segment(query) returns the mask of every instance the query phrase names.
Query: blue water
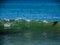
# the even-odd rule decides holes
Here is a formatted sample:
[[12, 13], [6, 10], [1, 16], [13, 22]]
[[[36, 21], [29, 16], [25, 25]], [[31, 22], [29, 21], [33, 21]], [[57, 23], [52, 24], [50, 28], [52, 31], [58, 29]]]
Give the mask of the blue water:
[[57, 1], [51, 0], [52, 1], [48, 0], [50, 1], [47, 0], [43, 1], [45, 0], [41, 1], [41, 0], [36, 2], [36, 0], [34, 1], [30, 0], [32, 1], [29, 0], [28, 2], [28, 0], [24, 1], [25, 0], [17, 1], [19, 0], [15, 1], [17, 0], [14, 1], [10, 0], [12, 1], [8, 0], [10, 1], [7, 0], [5, 1], [2, 2], [4, 3], [0, 3], [0, 7], [1, 5], [0, 10], [0, 18], [2, 19], [6, 18], [10, 19], [21, 18], [27, 19], [40, 20], [40, 19], [43, 20], [60, 20], [60, 3], [58, 2], [59, 0], [58, 1], [56, 0]]

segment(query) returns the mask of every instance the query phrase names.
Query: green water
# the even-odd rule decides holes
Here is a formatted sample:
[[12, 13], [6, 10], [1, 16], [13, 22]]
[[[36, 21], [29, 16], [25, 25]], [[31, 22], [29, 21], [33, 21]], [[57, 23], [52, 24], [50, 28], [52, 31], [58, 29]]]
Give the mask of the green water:
[[[54, 24], [52, 22], [46, 23], [38, 21], [35, 21], [27, 22], [23, 20], [24, 21], [21, 20], [19, 21], [11, 21], [7, 23], [6, 21], [1, 21], [0, 24], [0, 45], [60, 45], [60, 22], [58, 22], [55, 26], [51, 25]], [[8, 28], [3, 26], [5, 25], [4, 24], [8, 23], [6, 24], [11, 23], [12, 23], [10, 28], [9, 26]]]
[[22, 32], [13, 34], [0, 34], [0, 45], [60, 45], [60, 33], [58, 32], [53, 32], [41, 31], [30, 31], [26, 32]]

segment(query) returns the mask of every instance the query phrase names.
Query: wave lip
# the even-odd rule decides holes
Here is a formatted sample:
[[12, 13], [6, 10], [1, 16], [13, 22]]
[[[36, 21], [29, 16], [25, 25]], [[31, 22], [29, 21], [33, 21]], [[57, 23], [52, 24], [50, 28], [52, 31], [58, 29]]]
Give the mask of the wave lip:
[[47, 23], [49, 22], [45, 20], [42, 22]]
[[10, 19], [4, 18], [5, 21], [10, 21]]

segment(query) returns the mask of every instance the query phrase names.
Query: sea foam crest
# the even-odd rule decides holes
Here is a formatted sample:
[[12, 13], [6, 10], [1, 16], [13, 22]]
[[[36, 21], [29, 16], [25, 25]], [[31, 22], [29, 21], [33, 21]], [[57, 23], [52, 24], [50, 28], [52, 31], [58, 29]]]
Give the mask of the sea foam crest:
[[22, 19], [23, 18], [16, 18], [15, 21]]
[[32, 21], [30, 19], [20, 18], [16, 18], [15, 21], [23, 19], [24, 20], [28, 22]]
[[10, 19], [4, 18], [5, 21], [10, 21]]
[[45, 20], [42, 22], [47, 23], [49, 22]]
[[32, 20], [26, 19], [24, 19], [28, 22], [30, 22]]

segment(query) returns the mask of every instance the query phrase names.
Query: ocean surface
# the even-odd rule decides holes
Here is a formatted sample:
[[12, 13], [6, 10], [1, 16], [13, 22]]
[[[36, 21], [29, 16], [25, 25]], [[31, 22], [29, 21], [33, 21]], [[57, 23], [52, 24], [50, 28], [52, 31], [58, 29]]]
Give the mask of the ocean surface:
[[47, 35], [44, 34], [44, 36], [42, 31], [42, 33], [38, 32], [34, 32], [28, 33], [30, 32], [26, 33], [21, 33], [11, 34], [1, 35], [0, 33], [0, 45], [60, 45], [60, 37], [56, 35], [52, 37], [48, 38]]
[[5, 0], [7, 1], [2, 1], [0, 4], [0, 19], [5, 19], [3, 18], [12, 19], [20, 18], [27, 19], [40, 20], [60, 20], [60, 5], [59, 0], [54, 0], [56, 1], [52, 0], [47, 1], [49, 0], [47, 0], [43, 1], [45, 0], [41, 1], [41, 0], [40, 1], [36, 0], [38, 1], [34, 0], [36, 1], [30, 0], [32, 1], [28, 0], [30, 1], [26, 0], [27, 1], [22, 0], [18, 1], [19, 0], [12, 1], [14, 0]]
[[[13, 19], [20, 18], [24, 19], [37, 20], [56, 20], [60, 21], [60, 0], [4, 0], [0, 1], [0, 19]], [[33, 32], [28, 32], [26, 33], [22, 32], [22, 33], [8, 34], [0, 34], [0, 45], [60, 45], [60, 33], [54, 33], [54, 34], [49, 32], [45, 33], [47, 32], [39, 32], [41, 31], [37, 32], [35, 32], [31, 31]]]

